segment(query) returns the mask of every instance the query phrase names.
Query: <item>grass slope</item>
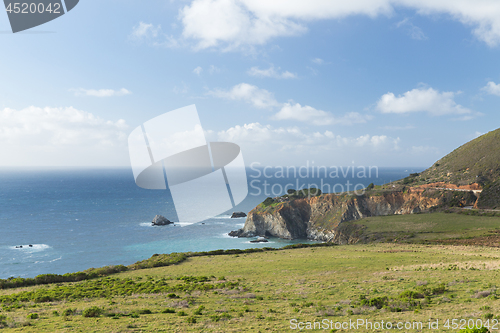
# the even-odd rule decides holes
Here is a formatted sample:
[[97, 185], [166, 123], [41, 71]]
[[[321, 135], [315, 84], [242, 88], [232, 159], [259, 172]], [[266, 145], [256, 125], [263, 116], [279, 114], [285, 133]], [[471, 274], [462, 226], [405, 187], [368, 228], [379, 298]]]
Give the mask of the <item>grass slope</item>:
[[444, 181], [461, 185], [466, 185], [473, 182], [486, 183], [500, 179], [500, 129], [498, 129], [487, 133], [461, 146], [435, 163], [432, 167], [421, 173], [420, 177], [425, 179], [429, 182], [438, 181]]

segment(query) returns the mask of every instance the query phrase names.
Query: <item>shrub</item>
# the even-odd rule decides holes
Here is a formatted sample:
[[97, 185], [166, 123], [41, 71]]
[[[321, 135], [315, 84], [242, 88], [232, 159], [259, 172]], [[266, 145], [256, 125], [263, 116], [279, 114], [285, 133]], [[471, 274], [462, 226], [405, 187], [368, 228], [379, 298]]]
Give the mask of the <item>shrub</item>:
[[263, 203], [263, 207], [264, 205], [265, 207], [270, 205], [274, 203], [274, 199], [270, 197], [268, 197], [263, 201], [262, 205]]
[[490, 331], [485, 327], [483, 327], [479, 329], [478, 328], [468, 329], [460, 330], [459, 333], [487, 333]]
[[197, 310], [194, 311], [194, 315], [202, 315], [202, 311], [206, 308], [202, 305], [200, 306], [199, 306]]
[[175, 309], [171, 308], [166, 308], [168, 309], [165, 309], [161, 312], [164, 313], [174, 313], [176, 312]]
[[382, 297], [377, 297], [369, 299], [366, 299], [365, 295], [360, 297], [361, 305], [370, 306], [374, 306], [378, 309], [380, 309], [388, 304], [388, 299], [386, 296]]
[[196, 323], [196, 318], [192, 316], [187, 318], [186, 317], [186, 322], [189, 323]]
[[102, 313], [102, 309], [96, 306], [92, 306], [92, 307], [85, 309], [82, 314], [84, 318], [85, 317], [99, 317]]
[[187, 316], [187, 313], [184, 311], [182, 310], [177, 313], [179, 317], [180, 316]]
[[38, 319], [39, 317], [40, 316], [36, 313], [31, 313], [27, 315], [27, 318], [30, 319]]
[[152, 314], [152, 311], [148, 309], [142, 309], [137, 311], [139, 312], [137, 313], [142, 314]]
[[68, 316], [73, 315], [75, 311], [72, 309], [65, 309], [62, 313], [63, 316]]

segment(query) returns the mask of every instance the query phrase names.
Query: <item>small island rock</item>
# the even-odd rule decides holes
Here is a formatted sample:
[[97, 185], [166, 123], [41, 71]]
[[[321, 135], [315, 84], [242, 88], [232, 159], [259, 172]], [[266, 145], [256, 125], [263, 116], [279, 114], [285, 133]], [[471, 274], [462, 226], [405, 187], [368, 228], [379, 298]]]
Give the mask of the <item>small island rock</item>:
[[163, 216], [161, 215], [156, 215], [153, 220], [152, 223], [153, 226], [159, 226], [166, 225], [174, 223], [170, 221]]
[[231, 218], [237, 218], [246, 217], [247, 215], [243, 212], [233, 212], [231, 216]]
[[252, 243], [268, 242], [268, 240], [267, 239], [263, 237], [260, 237], [254, 240], [249, 241]]

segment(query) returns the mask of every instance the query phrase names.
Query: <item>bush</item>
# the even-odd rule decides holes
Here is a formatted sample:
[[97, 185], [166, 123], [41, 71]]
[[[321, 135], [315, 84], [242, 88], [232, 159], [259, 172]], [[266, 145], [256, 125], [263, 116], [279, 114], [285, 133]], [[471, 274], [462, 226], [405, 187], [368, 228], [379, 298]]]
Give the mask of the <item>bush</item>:
[[263, 206], [268, 206], [274, 203], [274, 199], [270, 197], [268, 197], [263, 201], [262, 205], [263, 203]]
[[148, 309], [142, 309], [137, 312], [140, 314], [152, 314], [152, 311]]
[[487, 328], [483, 327], [480, 329], [476, 328], [472, 329], [468, 329], [460, 330], [459, 333], [487, 333], [490, 331]]
[[168, 309], [165, 309], [161, 312], [164, 313], [174, 313], [176, 312], [175, 309], [171, 308], [166, 308]]
[[72, 309], [65, 309], [62, 313], [63, 316], [68, 316], [73, 315], [75, 311]]
[[189, 323], [196, 323], [196, 318], [191, 316], [191, 317], [186, 318], [186, 322]]
[[380, 309], [384, 306], [388, 305], [388, 299], [386, 296], [382, 297], [377, 297], [369, 299], [366, 299], [365, 295], [360, 297], [361, 305], [370, 306], [374, 306], [378, 309]]
[[99, 317], [102, 313], [102, 309], [101, 309], [96, 306], [91, 306], [93, 307], [88, 308], [83, 311], [83, 317]]
[[365, 189], [370, 190], [374, 188], [374, 183], [370, 183], [367, 187], [367, 188]]
[[30, 319], [38, 319], [39, 317], [40, 316], [36, 313], [31, 313], [27, 315], [27, 318]]

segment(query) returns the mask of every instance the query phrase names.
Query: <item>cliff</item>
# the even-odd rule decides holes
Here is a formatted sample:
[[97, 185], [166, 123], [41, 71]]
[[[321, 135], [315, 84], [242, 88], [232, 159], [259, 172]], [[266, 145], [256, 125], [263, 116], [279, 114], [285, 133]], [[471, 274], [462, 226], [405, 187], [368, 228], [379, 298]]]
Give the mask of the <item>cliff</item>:
[[231, 236], [240, 237], [271, 236], [289, 239], [309, 239], [346, 244], [355, 243], [361, 240], [363, 226], [345, 222], [358, 220], [365, 217], [398, 214], [408, 214], [424, 212], [436, 207], [451, 203], [459, 205], [473, 205], [477, 199], [473, 192], [426, 189], [405, 189], [398, 191], [369, 191], [361, 196], [345, 194], [325, 194], [308, 198], [304, 198], [272, 203], [268, 205], [261, 204], [248, 213], [244, 228], [230, 232]]

